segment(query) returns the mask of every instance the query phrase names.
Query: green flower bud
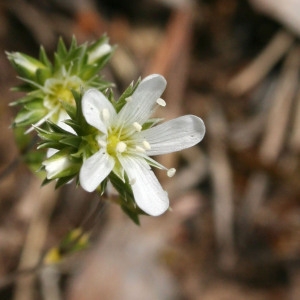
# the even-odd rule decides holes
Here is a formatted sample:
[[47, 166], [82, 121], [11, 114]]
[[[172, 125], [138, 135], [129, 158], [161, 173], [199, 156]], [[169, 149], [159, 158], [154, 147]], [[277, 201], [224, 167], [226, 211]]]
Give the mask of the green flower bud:
[[46, 68], [46, 66], [39, 61], [25, 54], [18, 52], [14, 52], [12, 53], [7, 53], [8, 58], [11, 62], [13, 65], [22, 76], [34, 77], [36, 73], [37, 70], [40, 69]]
[[100, 44], [96, 43], [95, 45], [88, 54], [88, 64], [93, 64], [97, 62], [98, 60], [102, 58], [106, 55], [111, 53], [112, 49], [111, 45], [107, 44], [109, 43]]

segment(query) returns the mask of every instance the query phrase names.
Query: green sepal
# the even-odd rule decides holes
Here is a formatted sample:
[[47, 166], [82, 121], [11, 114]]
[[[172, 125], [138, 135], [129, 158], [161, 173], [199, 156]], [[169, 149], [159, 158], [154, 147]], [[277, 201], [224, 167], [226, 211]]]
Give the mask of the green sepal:
[[48, 57], [45, 50], [43, 46], [41, 46], [40, 49], [39, 56], [39, 60], [51, 70], [52, 70], [52, 66], [53, 68], [52, 64], [48, 58]]
[[73, 148], [78, 149], [81, 143], [81, 138], [77, 136], [68, 136], [63, 138], [59, 141], [59, 142], [64, 145], [69, 146], [71, 146]]
[[142, 129], [143, 130], [149, 129], [150, 128], [156, 125], [164, 120], [163, 118], [153, 118], [149, 119], [143, 124]]
[[31, 125], [37, 122], [45, 116], [45, 109], [31, 110], [27, 110], [26, 108], [22, 108], [18, 113], [14, 121], [13, 126], [16, 127], [24, 127], [30, 125]]
[[96, 190], [99, 195], [102, 196], [104, 193], [106, 189], [108, 180], [106, 177], [100, 184], [97, 188]]
[[117, 113], [120, 111], [127, 102], [126, 103], [126, 98], [130, 97], [133, 93], [139, 84], [141, 80], [140, 78], [139, 78], [136, 83], [132, 82], [128, 87], [123, 93], [120, 97], [118, 101], [113, 102], [114, 107]]
[[[51, 141], [51, 140], [49, 141], [44, 141], [40, 142], [40, 143], [37, 147], [38, 150], [45, 149], [51, 149], [49, 148], [59, 150], [65, 149], [63, 148], [66, 147], [60, 144], [56, 141]], [[39, 136], [41, 137], [40, 134]]]
[[66, 111], [67, 113], [71, 118], [72, 119], [74, 119], [76, 115], [76, 107], [75, 109], [74, 105], [72, 105], [65, 101], [62, 101], [60, 102], [62, 106]]
[[75, 121], [71, 119], [67, 119], [69, 120], [65, 120], [64, 123], [71, 127], [79, 136], [82, 135], [85, 135], [83, 134], [84, 132], [84, 131], [81, 125], [79, 124]]
[[130, 210], [127, 206], [121, 205], [121, 207], [124, 213], [126, 213], [129, 217], [135, 224], [139, 226], [140, 225], [139, 214], [134, 211]]
[[109, 176], [109, 179], [112, 184], [118, 192], [120, 196], [118, 202], [124, 212], [138, 225], [139, 225], [139, 215], [143, 215], [145, 214], [136, 204], [132, 190], [130, 185], [127, 180], [124, 182], [116, 175], [112, 172], [111, 172]]
[[104, 93], [107, 98], [110, 102], [115, 104], [116, 100], [115, 101], [114, 94], [112, 88], [108, 88], [105, 92], [106, 93]]
[[99, 71], [98, 72], [98, 68], [96, 68], [93, 66], [86, 65], [84, 69], [81, 71], [80, 76], [83, 80], [88, 80], [89, 78], [93, 78]]
[[36, 72], [36, 80], [38, 84], [43, 85], [48, 78], [51, 78], [52, 74], [52, 70], [48, 68], [44, 68], [46, 69], [38, 69]]
[[51, 121], [48, 120], [47, 123], [47, 125], [50, 127], [48, 128], [54, 132], [67, 135], [73, 135], [73, 134], [59, 126]]
[[41, 186], [44, 186], [48, 184], [54, 180], [50, 179], [52, 180], [46, 178], [45, 176], [45, 179], [42, 181]]
[[[38, 131], [38, 136], [43, 140], [47, 142], [51, 142], [56, 143], [63, 139], [65, 137], [64, 134], [51, 131], [44, 131], [40, 128], [36, 130]], [[42, 147], [38, 148], [41, 149], [41, 148]]]
[[[67, 49], [64, 42], [62, 38], [60, 36], [58, 43], [57, 50], [56, 54], [60, 57], [65, 58], [68, 53]], [[72, 40], [71, 47], [75, 47], [74, 43], [76, 43], [75, 39], [73, 37]]]
[[38, 99], [36, 100], [35, 100], [28, 102], [24, 104], [24, 108], [26, 108], [28, 110], [41, 110], [46, 111], [46, 110], [42, 102]]
[[88, 135], [95, 131], [95, 129], [88, 124], [85, 119], [82, 113], [81, 101], [82, 97], [82, 93], [78, 93], [77, 91], [72, 90], [72, 93], [76, 104], [75, 107], [69, 107], [67, 106], [65, 107], [67, 112], [71, 118], [64, 121], [64, 123], [70, 126], [78, 135], [79, 136], [83, 136]]
[[[26, 95], [26, 96], [19, 99], [15, 101], [10, 103], [9, 106], [16, 106], [21, 104], [25, 104], [26, 103], [34, 100], [34, 98], [30, 95]], [[42, 100], [41, 98], [40, 100]]]
[[132, 190], [129, 184], [125, 182], [122, 181], [117, 175], [112, 172], [109, 175], [109, 180], [110, 180], [112, 184], [119, 193], [124, 201], [129, 202], [127, 203], [132, 204], [133, 208], [135, 205], [134, 198]]
[[72, 174], [74, 175], [59, 178], [57, 179], [55, 187], [57, 189], [62, 186], [70, 182], [76, 175], [77, 174]]

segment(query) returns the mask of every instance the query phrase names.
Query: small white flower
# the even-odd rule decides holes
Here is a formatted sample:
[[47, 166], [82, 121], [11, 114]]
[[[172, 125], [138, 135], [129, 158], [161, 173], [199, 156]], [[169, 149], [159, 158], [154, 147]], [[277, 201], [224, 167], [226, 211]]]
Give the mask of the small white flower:
[[125, 182], [125, 172], [131, 185], [135, 200], [140, 209], [150, 215], [155, 216], [162, 214], [168, 209], [169, 205], [168, 195], [162, 188], [156, 177], [151, 169], [150, 165], [167, 170], [170, 176], [174, 175], [176, 170], [172, 168], [168, 170], [149, 156], [164, 154], [181, 150], [192, 146], [201, 141], [205, 133], [205, 126], [201, 119], [192, 115], [183, 116], [148, 129], [143, 130], [142, 126], [150, 117], [158, 105], [165, 104], [160, 97], [166, 86], [166, 81], [162, 76], [154, 74], [144, 78], [119, 113], [116, 112], [112, 104], [102, 93], [95, 89], [87, 90], [82, 99], [82, 109], [84, 117], [89, 124], [98, 129], [99, 133], [95, 139], [99, 146], [99, 151], [84, 160], [79, 177], [81, 186], [87, 191], [94, 191], [112, 171]]

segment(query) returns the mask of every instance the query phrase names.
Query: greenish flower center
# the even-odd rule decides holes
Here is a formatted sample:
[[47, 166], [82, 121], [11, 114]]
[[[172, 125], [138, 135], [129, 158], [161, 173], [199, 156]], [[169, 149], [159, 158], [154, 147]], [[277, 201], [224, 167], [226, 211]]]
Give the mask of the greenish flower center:
[[71, 90], [72, 89], [78, 90], [78, 87], [70, 84], [71, 85], [64, 86], [60, 84], [54, 86], [52, 91], [55, 96], [53, 100], [54, 101], [57, 99], [72, 105], [75, 105], [75, 103]]
[[117, 153], [122, 153], [126, 151], [127, 147], [126, 143], [120, 140], [120, 139], [117, 135], [113, 134], [109, 134], [107, 138], [107, 142], [106, 149], [107, 153], [114, 157], [117, 156]]
[[58, 112], [51, 117], [52, 121], [56, 121], [55, 119], [57, 118], [60, 111], [64, 109], [62, 106], [62, 102], [71, 105], [75, 106], [75, 101], [72, 92], [74, 90], [79, 92], [81, 87], [83, 86], [83, 82], [79, 77], [75, 76], [69, 76], [71, 77], [57, 78], [53, 78], [46, 80], [45, 85], [44, 92], [45, 90], [46, 95], [44, 99], [44, 106], [50, 111], [56, 109]]
[[118, 137], [115, 135], [110, 135], [109, 137], [108, 135], [107, 142], [107, 150], [108, 154], [109, 154], [113, 156], [116, 154], [116, 149], [117, 145], [120, 141]]

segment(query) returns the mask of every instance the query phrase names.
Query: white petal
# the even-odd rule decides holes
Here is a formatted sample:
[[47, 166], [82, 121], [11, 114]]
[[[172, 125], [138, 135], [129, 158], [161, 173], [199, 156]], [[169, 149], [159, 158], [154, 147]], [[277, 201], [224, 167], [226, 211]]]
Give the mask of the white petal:
[[135, 122], [142, 124], [153, 114], [154, 110], [157, 105], [156, 100], [161, 96], [165, 89], [166, 85], [166, 81], [164, 77], [157, 74], [153, 74], [143, 79], [136, 89], [131, 97], [131, 101], [128, 101], [119, 113], [118, 117], [120, 125], [123, 123], [129, 124], [133, 124]]
[[46, 157], [49, 158], [59, 151], [59, 150], [52, 148], [50, 148], [47, 150]]
[[169, 205], [169, 201], [167, 193], [163, 190], [155, 175], [148, 165], [144, 159], [122, 156], [124, 157], [120, 157], [120, 161], [129, 179], [133, 184], [131, 185], [136, 203], [140, 209], [150, 215], [155, 216], [161, 215], [163, 213], [168, 209]]
[[115, 110], [113, 106], [110, 102], [104, 95], [104, 94], [99, 91], [95, 89], [90, 89], [82, 96], [82, 108], [83, 114], [87, 122], [88, 123], [102, 132], [106, 134], [107, 132], [107, 126], [106, 122], [109, 122], [109, 120], [105, 120], [105, 122], [102, 118], [102, 114], [103, 110], [108, 111], [111, 119], [112, 120], [116, 114]]
[[151, 145], [151, 149], [146, 151], [147, 155], [157, 155], [169, 153], [179, 151], [183, 149], [191, 147], [200, 142], [203, 138], [205, 134], [205, 126], [203, 122], [199, 117], [191, 115], [187, 115], [166, 122], [141, 132], [142, 138], [148, 141]]
[[115, 162], [112, 157], [107, 154], [102, 148], [101, 150], [96, 153], [84, 161], [79, 173], [80, 184], [82, 188], [89, 192], [94, 191], [98, 186], [108, 175], [112, 170], [114, 166]]
[[76, 133], [73, 128], [68, 125], [65, 123], [63, 122], [65, 121], [69, 119], [70, 119], [69, 115], [67, 114], [65, 110], [60, 110], [59, 116], [58, 118], [57, 125], [63, 129], [71, 133], [76, 134]]

